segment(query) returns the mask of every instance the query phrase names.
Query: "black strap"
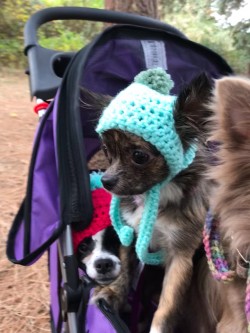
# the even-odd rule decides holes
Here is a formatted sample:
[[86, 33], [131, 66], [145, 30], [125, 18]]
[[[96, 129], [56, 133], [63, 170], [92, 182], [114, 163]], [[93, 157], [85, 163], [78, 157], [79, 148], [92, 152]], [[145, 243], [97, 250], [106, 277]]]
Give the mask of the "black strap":
[[[82, 278], [82, 295], [81, 300], [77, 314], [77, 321], [79, 332], [89, 333], [85, 331], [86, 329], [86, 317], [89, 300], [90, 296], [90, 292], [93, 287], [94, 287], [94, 283], [86, 277], [84, 275]], [[84, 332], [83, 330], [84, 328]]]

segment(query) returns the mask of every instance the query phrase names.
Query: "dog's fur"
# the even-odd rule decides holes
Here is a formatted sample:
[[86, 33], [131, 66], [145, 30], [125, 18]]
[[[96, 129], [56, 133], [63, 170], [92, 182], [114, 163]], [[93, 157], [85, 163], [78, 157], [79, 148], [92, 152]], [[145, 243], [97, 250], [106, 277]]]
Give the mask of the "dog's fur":
[[210, 204], [213, 213], [220, 222], [220, 233], [223, 245], [230, 268], [236, 270], [237, 277], [233, 282], [226, 284], [213, 282], [208, 276], [207, 281], [210, 292], [215, 291], [217, 295], [210, 305], [210, 309], [214, 309], [214, 316], [218, 320], [217, 333], [247, 333], [247, 324], [244, 312], [244, 305], [246, 282], [246, 274], [247, 268], [239, 253], [246, 259], [250, 261], [250, 80], [238, 77], [227, 77], [217, 81], [215, 87], [212, 108], [214, 112], [214, 122], [215, 128], [212, 134], [212, 139], [220, 142], [220, 148], [217, 155], [218, 161], [218, 166], [213, 167], [209, 176], [217, 183], [212, 194]]
[[[209, 183], [204, 176], [206, 168], [205, 153], [206, 149], [205, 145], [208, 121], [210, 110], [204, 106], [210, 95], [211, 88], [209, 80], [205, 75], [201, 75], [190, 83], [179, 95], [174, 110], [175, 127], [186, 150], [192, 142], [198, 145], [198, 150], [194, 161], [188, 168], [180, 173], [167, 185], [162, 188], [158, 215], [150, 248], [153, 252], [162, 249], [166, 252], [165, 275], [158, 308], [154, 316], [150, 333], [173, 332], [177, 321], [183, 309], [184, 299], [192, 278], [193, 268], [192, 258], [202, 239], [202, 230], [207, 209], [208, 209]], [[144, 205], [144, 193], [156, 184], [167, 178], [169, 171], [168, 165], [162, 156], [152, 145], [136, 135], [118, 130], [109, 130], [103, 134], [103, 144], [105, 152], [110, 164], [102, 179], [105, 188], [111, 192], [121, 197], [122, 214], [127, 223], [138, 229], [138, 225], [141, 218]], [[95, 105], [103, 105], [105, 97], [101, 97], [102, 102], [97, 101]], [[95, 99], [99, 99], [97, 95], [93, 95]], [[111, 101], [107, 98], [107, 104]]]
[[79, 245], [77, 251], [77, 257], [79, 262], [79, 266], [84, 269], [88, 277], [92, 279], [97, 284], [94, 291], [91, 301], [97, 303], [100, 299], [104, 299], [116, 310], [124, 309], [126, 305], [127, 296], [130, 285], [131, 270], [133, 266], [135, 258], [130, 248], [123, 247], [120, 242], [118, 237], [112, 226], [110, 226], [94, 235], [94, 236], [85, 238]]

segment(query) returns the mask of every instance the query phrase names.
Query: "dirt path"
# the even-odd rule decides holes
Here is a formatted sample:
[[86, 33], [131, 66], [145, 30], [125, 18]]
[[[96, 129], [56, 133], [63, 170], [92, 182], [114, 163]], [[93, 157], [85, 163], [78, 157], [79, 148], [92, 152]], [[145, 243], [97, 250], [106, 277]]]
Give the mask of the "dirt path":
[[0, 332], [11, 333], [29, 333], [50, 332], [48, 309], [49, 311], [49, 294], [48, 289], [49, 285], [47, 275], [46, 257], [42, 258], [34, 265], [30, 267], [23, 267], [11, 264], [6, 258], [5, 252], [6, 242], [6, 237], [11, 224], [23, 197], [25, 192], [27, 172], [28, 169], [33, 138], [37, 122], [37, 118], [32, 110], [33, 106], [30, 101], [27, 77], [20, 72], [0, 72], [0, 185], [0, 300]]

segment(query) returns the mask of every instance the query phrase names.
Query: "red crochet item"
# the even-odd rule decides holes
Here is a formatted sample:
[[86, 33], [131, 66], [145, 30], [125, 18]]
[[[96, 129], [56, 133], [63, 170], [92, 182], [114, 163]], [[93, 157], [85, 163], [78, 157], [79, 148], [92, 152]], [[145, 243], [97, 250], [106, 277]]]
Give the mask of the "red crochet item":
[[92, 191], [93, 214], [93, 218], [89, 226], [85, 229], [81, 231], [77, 231], [73, 230], [72, 232], [73, 242], [74, 251], [76, 252], [79, 245], [83, 239], [94, 235], [98, 232], [102, 230], [111, 225], [111, 220], [109, 214], [110, 205], [111, 199], [111, 194], [102, 188], [100, 188]]

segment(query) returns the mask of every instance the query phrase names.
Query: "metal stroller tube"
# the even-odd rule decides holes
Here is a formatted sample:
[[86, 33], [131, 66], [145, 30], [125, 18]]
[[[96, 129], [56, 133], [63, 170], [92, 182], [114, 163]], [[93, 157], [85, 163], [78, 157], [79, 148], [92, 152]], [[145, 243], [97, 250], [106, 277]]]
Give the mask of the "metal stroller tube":
[[70, 333], [78, 333], [76, 309], [68, 309], [68, 305], [70, 304], [70, 293], [76, 293], [80, 291], [79, 286], [80, 285], [78, 277], [78, 272], [77, 263], [76, 263], [73, 249], [71, 228], [68, 224], [65, 230], [59, 240], [58, 245], [59, 259], [61, 268], [63, 285], [62, 288], [62, 306], [67, 314], [67, 320], [68, 328]]

